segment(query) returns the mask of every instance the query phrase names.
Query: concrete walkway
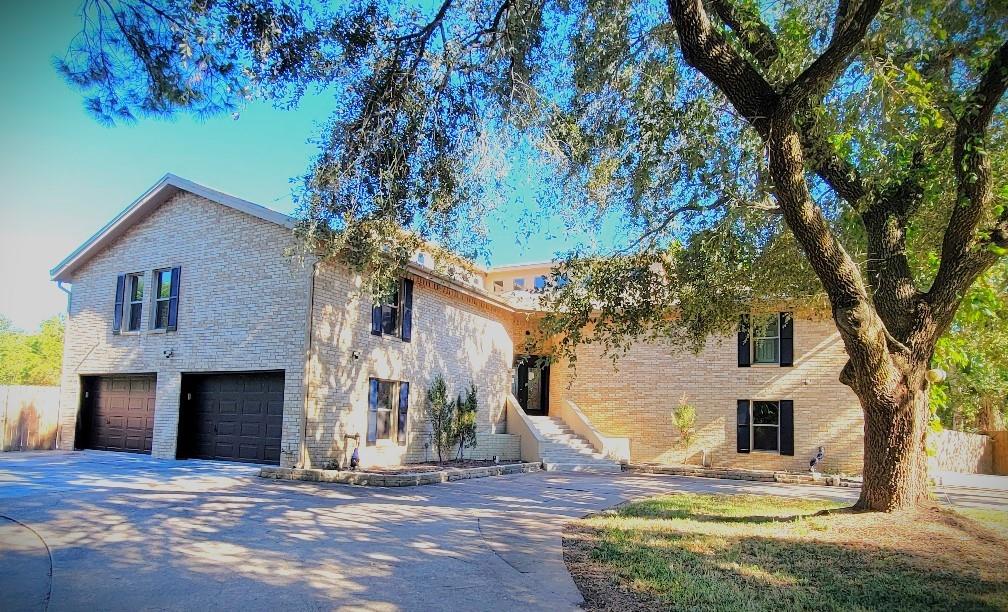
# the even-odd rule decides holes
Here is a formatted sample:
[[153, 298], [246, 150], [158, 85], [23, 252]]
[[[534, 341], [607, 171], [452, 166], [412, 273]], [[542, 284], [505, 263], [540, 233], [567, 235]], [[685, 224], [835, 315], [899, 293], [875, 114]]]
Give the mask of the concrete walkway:
[[95, 452], [72, 453], [13, 453], [0, 455], [0, 590], [4, 609], [43, 609], [47, 595], [50, 610], [218, 609], [267, 610], [361, 609], [372, 610], [574, 610], [582, 600], [563, 563], [560, 535], [565, 521], [628, 499], [674, 491], [769, 494], [853, 500], [856, 490], [664, 476], [600, 475], [544, 473], [507, 476], [399, 489], [383, 489], [265, 480], [253, 476], [258, 469], [248, 465], [198, 461], [162, 461], [143, 456]]

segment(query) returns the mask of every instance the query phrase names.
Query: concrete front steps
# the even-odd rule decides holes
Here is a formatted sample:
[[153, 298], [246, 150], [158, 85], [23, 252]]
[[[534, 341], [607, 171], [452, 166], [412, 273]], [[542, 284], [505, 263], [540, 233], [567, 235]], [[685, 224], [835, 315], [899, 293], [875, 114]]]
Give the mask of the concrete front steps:
[[621, 464], [598, 453], [586, 440], [574, 432], [560, 419], [555, 417], [530, 415], [528, 418], [546, 442], [539, 447], [544, 470], [549, 471], [600, 473], [618, 473], [622, 471]]

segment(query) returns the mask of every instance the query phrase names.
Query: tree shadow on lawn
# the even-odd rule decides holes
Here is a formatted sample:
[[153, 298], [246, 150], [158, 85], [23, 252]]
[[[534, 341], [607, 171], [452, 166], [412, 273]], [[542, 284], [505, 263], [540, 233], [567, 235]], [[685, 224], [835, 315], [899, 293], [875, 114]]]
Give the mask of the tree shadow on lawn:
[[[754, 525], [738, 516], [682, 515], [681, 507], [665, 513], [647, 500], [620, 509], [618, 516], [602, 515], [571, 523], [564, 537], [564, 558], [590, 610], [794, 610], [1008, 610], [1008, 577], [1006, 557], [1003, 541], [978, 540], [989, 535], [940, 511], [921, 514], [922, 528], [916, 529], [911, 518], [872, 541], [870, 529], [894, 525], [887, 517], [873, 528], [877, 516], [842, 511], [810, 520], [812, 514], [755, 518]], [[858, 529], [855, 522], [868, 522], [869, 530]], [[624, 518], [630, 519], [625, 528], [614, 526]]]

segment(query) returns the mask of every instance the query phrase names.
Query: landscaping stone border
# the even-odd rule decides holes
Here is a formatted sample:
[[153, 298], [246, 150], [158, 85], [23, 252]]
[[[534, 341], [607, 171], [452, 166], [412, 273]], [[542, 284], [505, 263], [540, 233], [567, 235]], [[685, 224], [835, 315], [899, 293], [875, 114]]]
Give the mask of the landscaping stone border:
[[481, 467], [465, 468], [448, 468], [436, 471], [398, 474], [316, 469], [305, 469], [270, 467], [263, 467], [258, 475], [263, 478], [346, 484], [366, 486], [396, 487], [426, 485], [466, 479], [521, 473], [539, 472], [542, 468], [541, 463], [514, 463]]
[[654, 474], [662, 474], [751, 481], [847, 487], [861, 487], [860, 481], [855, 479], [838, 475], [829, 475], [821, 474], [814, 477], [810, 474], [764, 470], [754, 470], [735, 468], [721, 468], [686, 465], [644, 464], [632, 463], [626, 466], [626, 471]]

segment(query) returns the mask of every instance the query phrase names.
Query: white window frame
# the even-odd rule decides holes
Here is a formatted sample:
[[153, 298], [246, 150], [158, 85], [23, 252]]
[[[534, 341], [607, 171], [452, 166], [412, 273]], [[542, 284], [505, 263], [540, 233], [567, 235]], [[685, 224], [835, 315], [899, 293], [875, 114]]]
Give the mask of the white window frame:
[[[754, 365], [774, 365], [780, 363], [781, 351], [781, 334], [780, 313], [762, 315], [754, 314], [750, 315], [750, 348], [751, 358], [750, 363]], [[759, 340], [776, 340], [776, 359], [772, 361], [761, 361], [757, 360], [757, 345]], [[757, 336], [756, 331], [759, 327], [756, 323], [759, 318], [769, 319], [772, 317], [776, 317], [776, 335]]]
[[526, 290], [525, 285], [525, 278], [513, 278], [513, 289], [516, 291], [522, 291]]
[[492, 284], [492, 289], [494, 293], [502, 293], [504, 290], [504, 280], [495, 280]]
[[[124, 292], [122, 320], [122, 326], [121, 333], [134, 334], [141, 333], [142, 327], [144, 292], [147, 285], [145, 272], [135, 272], [124, 275]], [[133, 279], [138, 279], [142, 284], [141, 291], [138, 299], [133, 299]], [[133, 327], [133, 319], [132, 315], [133, 305], [139, 305], [139, 314], [135, 329]]]
[[[750, 400], [749, 405], [750, 441], [750, 452], [754, 452], [774, 454], [780, 454], [780, 433], [781, 429], [780, 420], [781, 413], [780, 400]], [[757, 427], [770, 428], [776, 428], [777, 437], [777, 449], [757, 449], [755, 446], [755, 432]], [[757, 424], [755, 421], [755, 407], [757, 403], [768, 403], [775, 404], [777, 408], [777, 422], [775, 425], [767, 424]]]
[[393, 380], [376, 377], [371, 377], [378, 381], [379, 387], [379, 399], [381, 385], [385, 384], [389, 385], [389, 407], [387, 411], [389, 413], [389, 428], [387, 437], [380, 437], [377, 428], [378, 418], [377, 413], [387, 412], [379, 406], [376, 410], [376, 415], [375, 419], [376, 427], [375, 438], [373, 446], [401, 446], [398, 442], [398, 432], [399, 398], [400, 388], [403, 381]]

